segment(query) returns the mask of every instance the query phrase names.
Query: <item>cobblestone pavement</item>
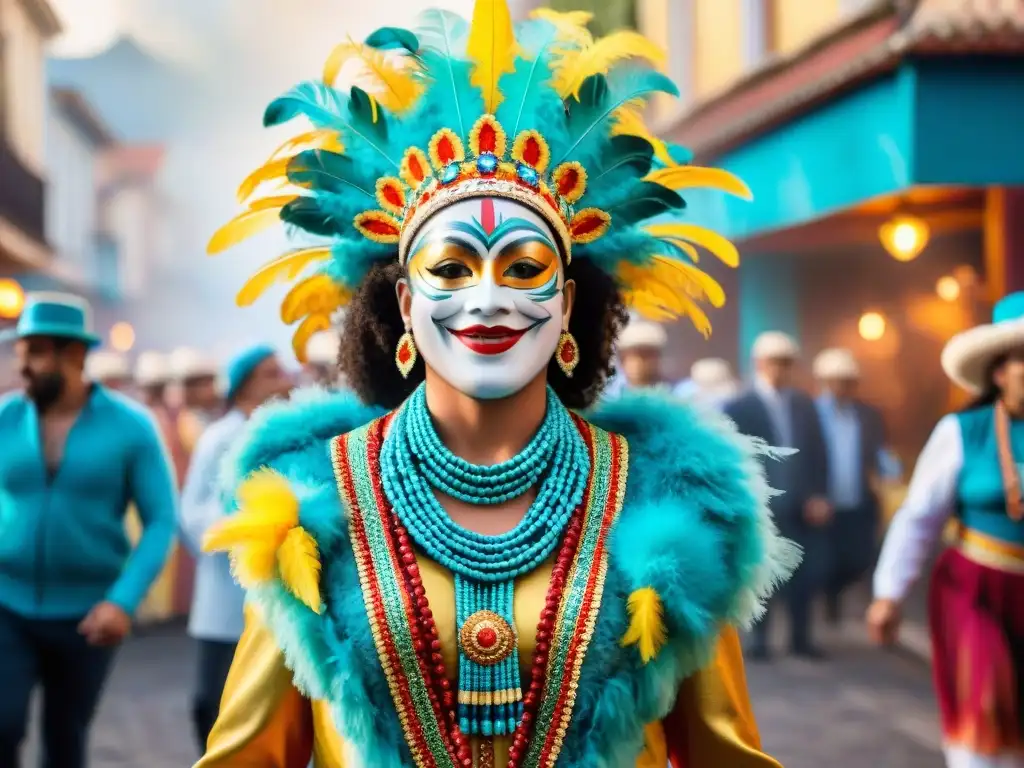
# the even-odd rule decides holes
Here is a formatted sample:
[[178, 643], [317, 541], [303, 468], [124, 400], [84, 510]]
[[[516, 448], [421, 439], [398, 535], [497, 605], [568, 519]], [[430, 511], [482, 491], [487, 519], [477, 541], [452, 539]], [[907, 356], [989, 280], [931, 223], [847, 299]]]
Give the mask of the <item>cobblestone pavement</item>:
[[[782, 658], [772, 664], [748, 666], [749, 683], [766, 750], [789, 768], [939, 768], [938, 735], [926, 668], [917, 661], [867, 648], [856, 627], [839, 637], [826, 638], [831, 660], [817, 664]], [[192, 647], [180, 629], [160, 629], [134, 639], [121, 651], [93, 732], [91, 768], [187, 768], [195, 758], [188, 716], [188, 694], [193, 678]], [[30, 743], [25, 768], [34, 766], [35, 747]]]

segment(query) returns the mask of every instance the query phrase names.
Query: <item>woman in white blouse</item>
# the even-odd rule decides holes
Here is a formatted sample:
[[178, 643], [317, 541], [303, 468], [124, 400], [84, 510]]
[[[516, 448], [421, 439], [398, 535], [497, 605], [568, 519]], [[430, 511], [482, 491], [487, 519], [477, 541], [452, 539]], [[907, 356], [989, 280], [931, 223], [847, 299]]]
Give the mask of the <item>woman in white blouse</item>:
[[890, 526], [874, 578], [875, 599], [866, 617], [874, 640], [885, 645], [895, 641], [901, 617], [901, 605], [950, 518], [955, 518], [959, 529], [956, 544], [941, 555], [932, 573], [929, 600], [935, 686], [941, 712], [947, 764], [950, 768], [1024, 768], [1024, 596], [1024, 504], [1021, 497], [1021, 475], [1024, 459], [1024, 292], [1005, 297], [995, 308], [993, 323], [974, 328], [953, 338], [943, 351], [942, 365], [954, 382], [979, 396], [969, 408], [941, 419], [918, 460], [906, 500]]

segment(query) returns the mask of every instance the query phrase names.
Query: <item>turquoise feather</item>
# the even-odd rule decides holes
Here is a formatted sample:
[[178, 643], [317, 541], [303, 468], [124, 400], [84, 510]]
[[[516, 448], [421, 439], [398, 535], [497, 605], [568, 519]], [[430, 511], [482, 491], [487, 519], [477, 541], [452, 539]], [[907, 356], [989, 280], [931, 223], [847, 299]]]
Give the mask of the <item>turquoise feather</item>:
[[345, 97], [338, 91], [320, 82], [310, 81], [297, 85], [280, 97], [271, 102], [265, 110], [263, 121], [265, 127], [273, 127], [287, 122], [299, 116], [305, 116], [317, 128], [341, 129], [344, 125], [341, 118], [345, 105]]
[[677, 192], [655, 183], [642, 181], [623, 191], [617, 203], [606, 206], [605, 210], [612, 216], [612, 228], [620, 228], [634, 225], [664, 213], [685, 207], [685, 202]]
[[419, 42], [415, 34], [409, 30], [393, 27], [384, 27], [373, 32], [364, 41], [365, 45], [380, 50], [393, 50], [402, 49], [409, 53], [415, 54], [419, 49]]
[[341, 222], [324, 210], [319, 200], [311, 197], [300, 197], [284, 206], [280, 213], [281, 220], [310, 234], [329, 237], [342, 235], [344, 231]]
[[588, 173], [588, 188], [583, 200], [583, 205], [601, 208], [612, 203], [622, 195], [621, 190], [635, 184], [650, 171], [654, 160], [654, 148], [648, 141], [640, 137], [623, 135], [613, 137], [607, 146], [597, 167]]
[[288, 163], [287, 174], [288, 180], [298, 186], [334, 195], [345, 195], [355, 192], [368, 199], [361, 204], [372, 205], [375, 198], [375, 191], [364, 175], [360, 176], [358, 169], [350, 157], [323, 150], [306, 150], [295, 157]]

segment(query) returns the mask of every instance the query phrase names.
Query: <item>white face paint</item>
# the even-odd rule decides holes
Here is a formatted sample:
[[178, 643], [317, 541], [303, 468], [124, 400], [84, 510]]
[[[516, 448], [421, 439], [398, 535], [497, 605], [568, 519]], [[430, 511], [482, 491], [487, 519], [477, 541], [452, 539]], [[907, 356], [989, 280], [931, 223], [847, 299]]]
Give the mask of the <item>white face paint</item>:
[[497, 198], [482, 198], [459, 202], [437, 213], [423, 227], [411, 245], [407, 262], [411, 295], [411, 329], [419, 352], [432, 369], [459, 391], [478, 399], [498, 399], [517, 393], [545, 369], [554, 354], [563, 328], [564, 302], [564, 270], [553, 233], [545, 221], [523, 205]]

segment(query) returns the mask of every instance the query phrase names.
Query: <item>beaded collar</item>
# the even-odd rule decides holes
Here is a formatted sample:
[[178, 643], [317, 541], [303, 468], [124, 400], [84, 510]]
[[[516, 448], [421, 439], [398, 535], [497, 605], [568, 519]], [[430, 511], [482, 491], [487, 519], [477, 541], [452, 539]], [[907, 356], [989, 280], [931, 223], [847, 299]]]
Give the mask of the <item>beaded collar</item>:
[[[440, 650], [438, 634], [426, 597], [409, 533], [390, 505], [381, 480], [381, 452], [390, 415], [331, 441], [335, 476], [349, 516], [349, 530], [365, 606], [377, 652], [414, 764], [419, 768], [450, 768], [473, 765], [469, 740], [456, 719], [457, 696], [448, 679]], [[524, 712], [515, 727], [508, 768], [549, 768], [555, 764], [574, 711], [576, 687], [597, 619], [607, 569], [609, 533], [622, 507], [629, 456], [625, 439], [603, 431], [572, 415], [573, 424], [586, 446], [590, 461], [583, 501], [571, 515], [560, 545], [537, 635], [535, 660], [523, 699]]]

